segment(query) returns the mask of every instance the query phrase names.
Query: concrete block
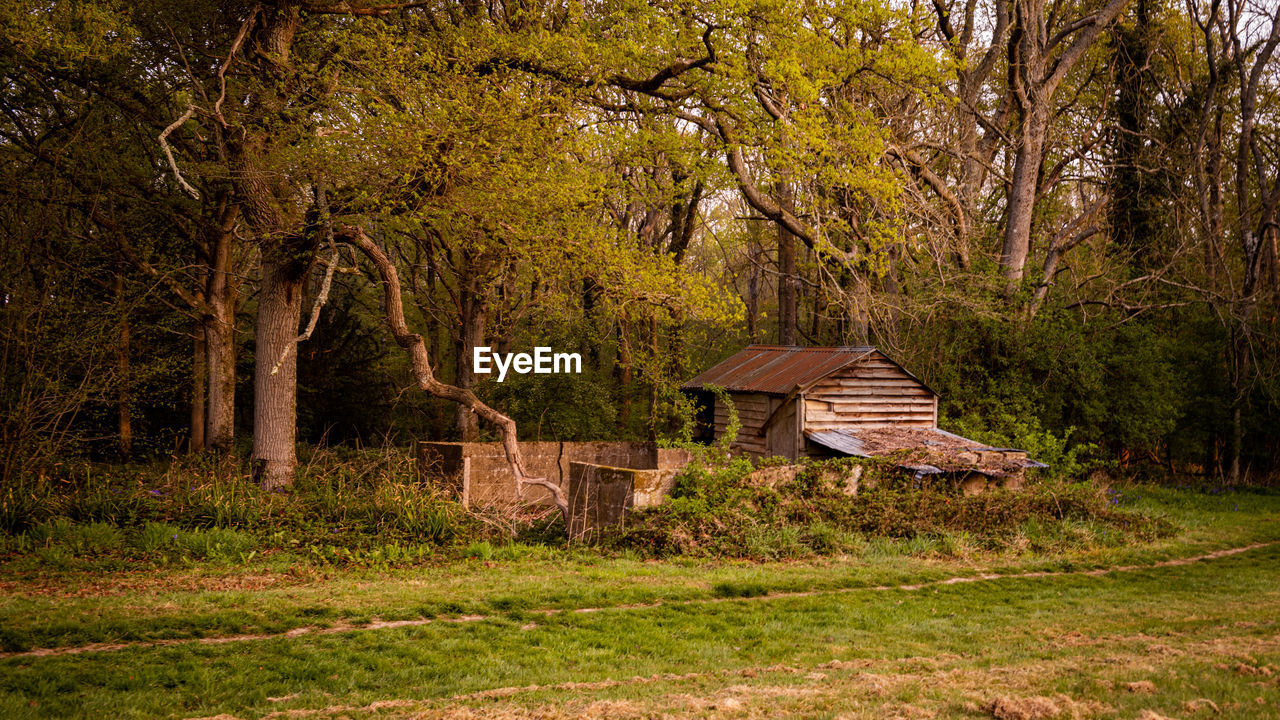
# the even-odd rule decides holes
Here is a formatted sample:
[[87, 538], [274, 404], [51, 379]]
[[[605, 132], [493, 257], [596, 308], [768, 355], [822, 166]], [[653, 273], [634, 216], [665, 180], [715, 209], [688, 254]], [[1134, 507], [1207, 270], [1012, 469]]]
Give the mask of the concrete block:
[[[550, 491], [540, 487], [527, 487], [523, 497], [518, 497], [515, 479], [510, 471], [502, 444], [497, 442], [483, 443], [432, 442], [418, 442], [419, 474], [422, 481], [439, 485], [467, 504], [498, 505], [521, 503], [552, 503]], [[636, 469], [680, 469], [689, 461], [691, 455], [686, 450], [658, 448], [655, 443], [598, 441], [552, 442], [521, 442], [520, 447], [526, 470], [530, 475], [547, 479], [563, 488], [567, 487], [571, 462], [584, 462], [613, 467]]]

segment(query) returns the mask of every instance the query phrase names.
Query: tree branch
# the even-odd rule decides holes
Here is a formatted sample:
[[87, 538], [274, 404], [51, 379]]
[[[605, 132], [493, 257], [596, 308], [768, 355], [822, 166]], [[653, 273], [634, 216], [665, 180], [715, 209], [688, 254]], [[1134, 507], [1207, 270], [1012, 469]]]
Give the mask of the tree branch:
[[375, 244], [360, 226], [342, 225], [337, 234], [361, 250], [375, 266], [384, 285], [384, 310], [388, 326], [399, 345], [409, 353], [414, 378], [421, 390], [430, 394], [465, 406], [499, 428], [508, 464], [517, 482], [517, 495], [523, 495], [525, 485], [539, 486], [549, 491], [568, 527], [569, 505], [564, 491], [557, 485], [544, 478], [527, 476], [518, 443], [516, 423], [511, 418], [480, 401], [471, 391], [441, 382], [435, 378], [425, 344], [421, 335], [411, 332], [405, 321], [401, 287], [396, 268], [382, 249]]
[[1080, 34], [1053, 64], [1045, 81], [1050, 95], [1075, 65], [1087, 52], [1102, 32], [1122, 11], [1128, 0], [1110, 0], [1101, 10], [1092, 17], [1092, 22], [1083, 28]]
[[200, 199], [200, 193], [184, 179], [178, 167], [167, 138], [170, 134], [193, 116], [195, 111], [195, 104], [189, 104], [185, 112], [176, 120], [162, 131], [159, 136], [159, 142], [174, 174], [180, 186], [195, 199]]

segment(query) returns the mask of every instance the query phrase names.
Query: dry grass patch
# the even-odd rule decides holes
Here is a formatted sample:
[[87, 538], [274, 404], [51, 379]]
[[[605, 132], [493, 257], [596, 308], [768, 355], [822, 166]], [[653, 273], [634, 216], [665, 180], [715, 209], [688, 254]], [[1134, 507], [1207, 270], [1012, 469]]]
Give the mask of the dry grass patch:
[[1125, 687], [1130, 693], [1147, 694], [1154, 694], [1157, 690], [1155, 684], [1149, 681], [1136, 681], [1126, 683]]
[[1022, 697], [999, 697], [992, 701], [985, 709], [998, 720], [1047, 720], [1057, 717], [1062, 714], [1063, 710], [1059, 701], [1052, 698], [1040, 696]]

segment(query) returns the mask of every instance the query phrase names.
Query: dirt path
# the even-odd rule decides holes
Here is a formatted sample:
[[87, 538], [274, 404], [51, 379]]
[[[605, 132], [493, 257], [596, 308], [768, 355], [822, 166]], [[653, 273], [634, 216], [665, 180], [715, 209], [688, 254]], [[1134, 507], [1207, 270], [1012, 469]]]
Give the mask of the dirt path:
[[[986, 573], [970, 576], [959, 576], [917, 584], [883, 585], [821, 590], [773, 593], [750, 597], [721, 597], [600, 607], [530, 610], [530, 614], [550, 615], [648, 609], [665, 606], [673, 607], [744, 601], [766, 601], [840, 594], [855, 592], [896, 590], [915, 591], [932, 587], [1007, 579], [1025, 579], [1080, 576], [1104, 576], [1109, 574], [1187, 565], [1198, 562], [1217, 559], [1279, 544], [1280, 540], [1224, 549], [1190, 557], [1178, 558], [1142, 565], [1129, 565], [1087, 570], [1047, 571], [1002, 574]], [[168, 647], [191, 644], [213, 645], [261, 640], [421, 626], [433, 623], [467, 623], [488, 620], [490, 615], [463, 615], [454, 617], [423, 618], [393, 621], [376, 621], [360, 624], [340, 623], [329, 626], [305, 626], [279, 633], [259, 633], [197, 638], [169, 639], [115, 643], [96, 643], [79, 646], [34, 649], [29, 651], [0, 653], [0, 659], [23, 657], [33, 658], [114, 651], [127, 649]], [[537, 624], [529, 623], [521, 629], [532, 629]]]

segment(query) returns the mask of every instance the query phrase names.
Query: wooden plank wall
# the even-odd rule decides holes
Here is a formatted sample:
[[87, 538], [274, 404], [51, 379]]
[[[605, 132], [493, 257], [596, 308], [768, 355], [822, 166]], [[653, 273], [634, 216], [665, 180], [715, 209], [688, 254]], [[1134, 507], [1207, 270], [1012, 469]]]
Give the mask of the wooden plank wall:
[[[756, 434], [759, 429], [778, 405], [782, 399], [762, 394], [752, 393], [731, 393], [731, 399], [737, 411], [741, 427], [732, 448], [738, 451], [761, 457], [765, 456], [768, 450], [766, 438]], [[714, 418], [716, 438], [722, 437], [728, 425], [728, 412], [722, 400], [717, 397]]]
[[865, 428], [900, 426], [932, 428], [937, 426], [937, 398], [932, 392], [879, 352], [875, 352], [868, 358], [822, 380], [805, 392], [805, 430], [819, 430], [854, 427]]
[[[773, 422], [766, 430], [766, 444], [767, 456], [778, 456], [796, 459], [803, 446], [801, 433], [796, 415], [796, 411], [800, 404], [798, 398], [791, 398], [785, 407], [778, 410]], [[771, 398], [771, 407], [777, 407], [782, 400], [777, 398]]]

